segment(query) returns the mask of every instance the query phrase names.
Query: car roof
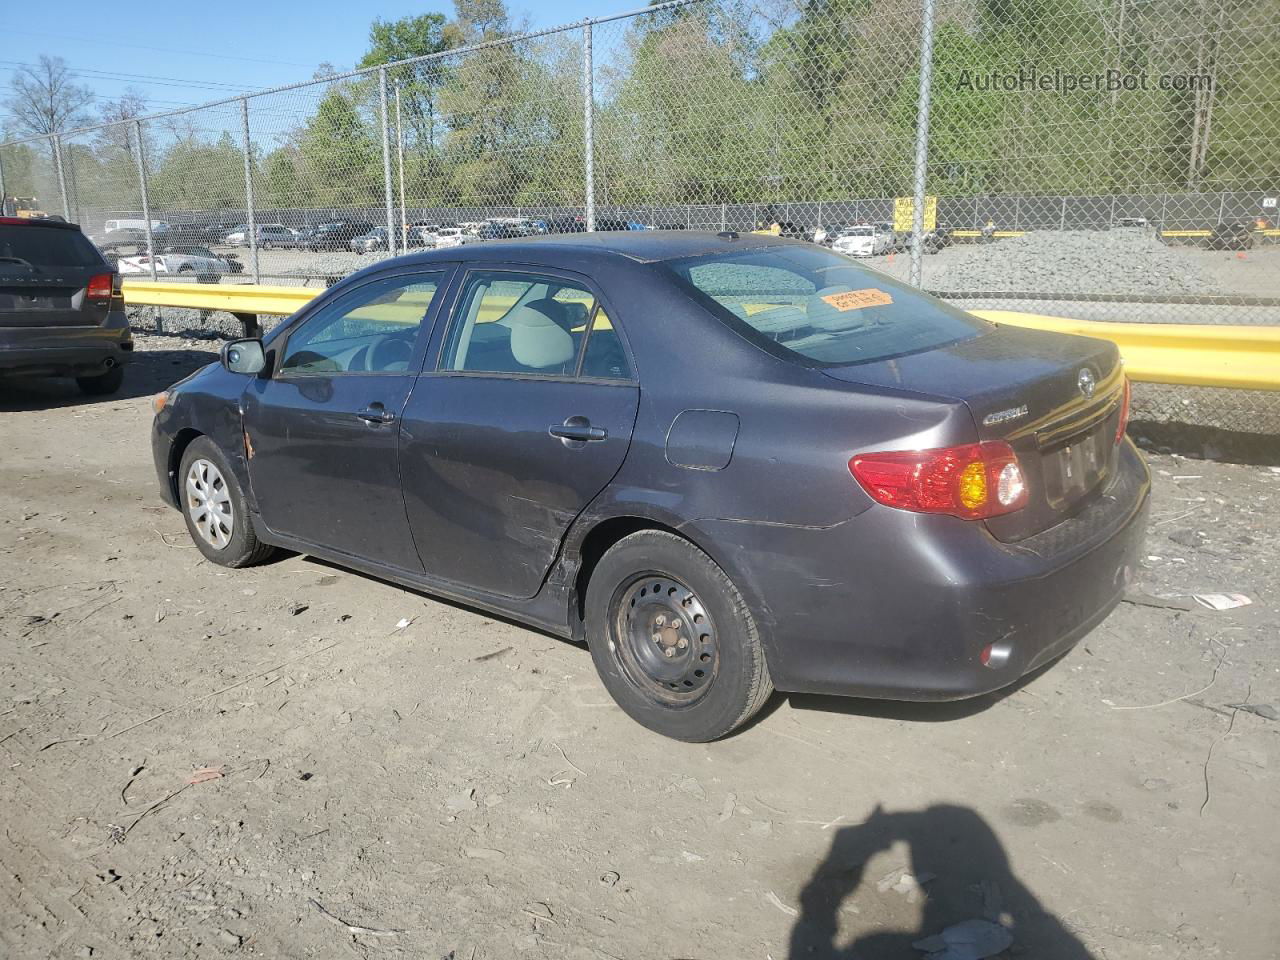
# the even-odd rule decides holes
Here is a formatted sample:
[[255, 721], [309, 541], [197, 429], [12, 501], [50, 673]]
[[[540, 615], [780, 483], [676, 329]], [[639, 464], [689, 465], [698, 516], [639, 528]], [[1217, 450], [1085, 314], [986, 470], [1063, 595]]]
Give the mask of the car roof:
[[[468, 245], [462, 255], [471, 260], [515, 261], [562, 266], [565, 257], [600, 255], [623, 258], [642, 263], [649, 263], [694, 256], [720, 254], [760, 248], [792, 245], [804, 242], [763, 235], [727, 232], [722, 234], [702, 231], [674, 231], [644, 230], [565, 234], [487, 241], [482, 244]], [[415, 254], [405, 259], [426, 261], [455, 260], [459, 257], [458, 249], [450, 249]]]
[[44, 218], [0, 217], [0, 225], [13, 226], [26, 226], [50, 228], [69, 230], [80, 232], [81, 228], [79, 224]]

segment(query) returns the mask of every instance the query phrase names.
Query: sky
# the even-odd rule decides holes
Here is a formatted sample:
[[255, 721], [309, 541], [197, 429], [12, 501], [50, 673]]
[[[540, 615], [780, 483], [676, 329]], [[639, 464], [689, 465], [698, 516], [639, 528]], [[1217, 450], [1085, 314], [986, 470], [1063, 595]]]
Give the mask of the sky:
[[[193, 3], [162, 3], [152, 7], [160, 15], [147, 17], [142, 7], [105, 29], [103, 0], [54, 0], [42, 3], [8, 0], [0, 17], [0, 99], [7, 95], [10, 75], [19, 62], [34, 62], [40, 54], [63, 57], [78, 74], [77, 82], [90, 87], [102, 99], [111, 101], [132, 88], [147, 98], [150, 112], [162, 112], [251, 90], [309, 79], [319, 64], [328, 61], [340, 70], [352, 68], [366, 50], [369, 24], [376, 17], [389, 20], [432, 11], [453, 14], [450, 0], [416, 3], [399, 0], [255, 0], [199, 0]], [[644, 0], [508, 0], [509, 9], [537, 29], [644, 6]]]

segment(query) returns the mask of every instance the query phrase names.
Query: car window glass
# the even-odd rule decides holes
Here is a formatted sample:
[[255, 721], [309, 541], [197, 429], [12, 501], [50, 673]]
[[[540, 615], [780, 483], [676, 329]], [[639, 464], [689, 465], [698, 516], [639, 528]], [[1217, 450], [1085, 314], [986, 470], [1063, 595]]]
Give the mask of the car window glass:
[[554, 277], [498, 272], [472, 274], [462, 295], [442, 358], [441, 369], [461, 371], [539, 374], [557, 376], [572, 375], [595, 301], [589, 290]]
[[581, 371], [582, 377], [612, 379], [631, 379], [631, 372], [622, 343], [617, 332], [602, 306], [595, 312], [585, 350]]
[[787, 350], [792, 356], [828, 364], [867, 362], [934, 348], [984, 334], [988, 324], [887, 276], [870, 271], [835, 253], [816, 247], [782, 246], [668, 262], [670, 269], [722, 319], [731, 319], [750, 338]]
[[102, 258], [92, 243], [77, 230], [24, 225], [0, 225], [0, 257], [17, 259], [38, 267], [47, 266], [70, 267], [99, 267], [103, 265]]
[[386, 278], [366, 284], [322, 307], [289, 336], [280, 370], [282, 374], [332, 374], [407, 371], [422, 322], [439, 285], [441, 274], [418, 274]]

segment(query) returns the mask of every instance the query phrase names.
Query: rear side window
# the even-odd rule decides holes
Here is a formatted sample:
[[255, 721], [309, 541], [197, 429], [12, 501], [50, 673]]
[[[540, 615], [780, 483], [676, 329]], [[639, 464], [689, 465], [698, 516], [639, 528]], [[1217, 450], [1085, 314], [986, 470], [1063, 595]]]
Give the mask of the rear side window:
[[748, 338], [777, 353], [779, 349], [803, 361], [837, 365], [879, 360], [936, 348], [980, 335], [990, 328], [985, 322], [830, 251], [816, 247], [796, 245], [744, 251], [727, 255], [670, 261], [666, 265], [706, 307]]
[[94, 246], [79, 231], [36, 226], [0, 225], [0, 264], [6, 259], [24, 260], [36, 267], [100, 267], [105, 265], [103, 259]]
[[576, 284], [555, 277], [509, 272], [480, 272], [471, 274], [459, 304], [440, 364], [442, 370], [574, 377], [580, 352], [596, 307], [594, 294]]

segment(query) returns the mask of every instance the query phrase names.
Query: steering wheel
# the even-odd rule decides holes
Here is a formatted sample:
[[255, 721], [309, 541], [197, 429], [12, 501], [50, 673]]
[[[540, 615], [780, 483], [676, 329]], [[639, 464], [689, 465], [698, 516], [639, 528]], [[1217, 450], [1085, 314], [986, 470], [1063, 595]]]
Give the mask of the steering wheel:
[[402, 334], [383, 334], [372, 341], [367, 350], [365, 366], [370, 371], [406, 370], [414, 349]]

